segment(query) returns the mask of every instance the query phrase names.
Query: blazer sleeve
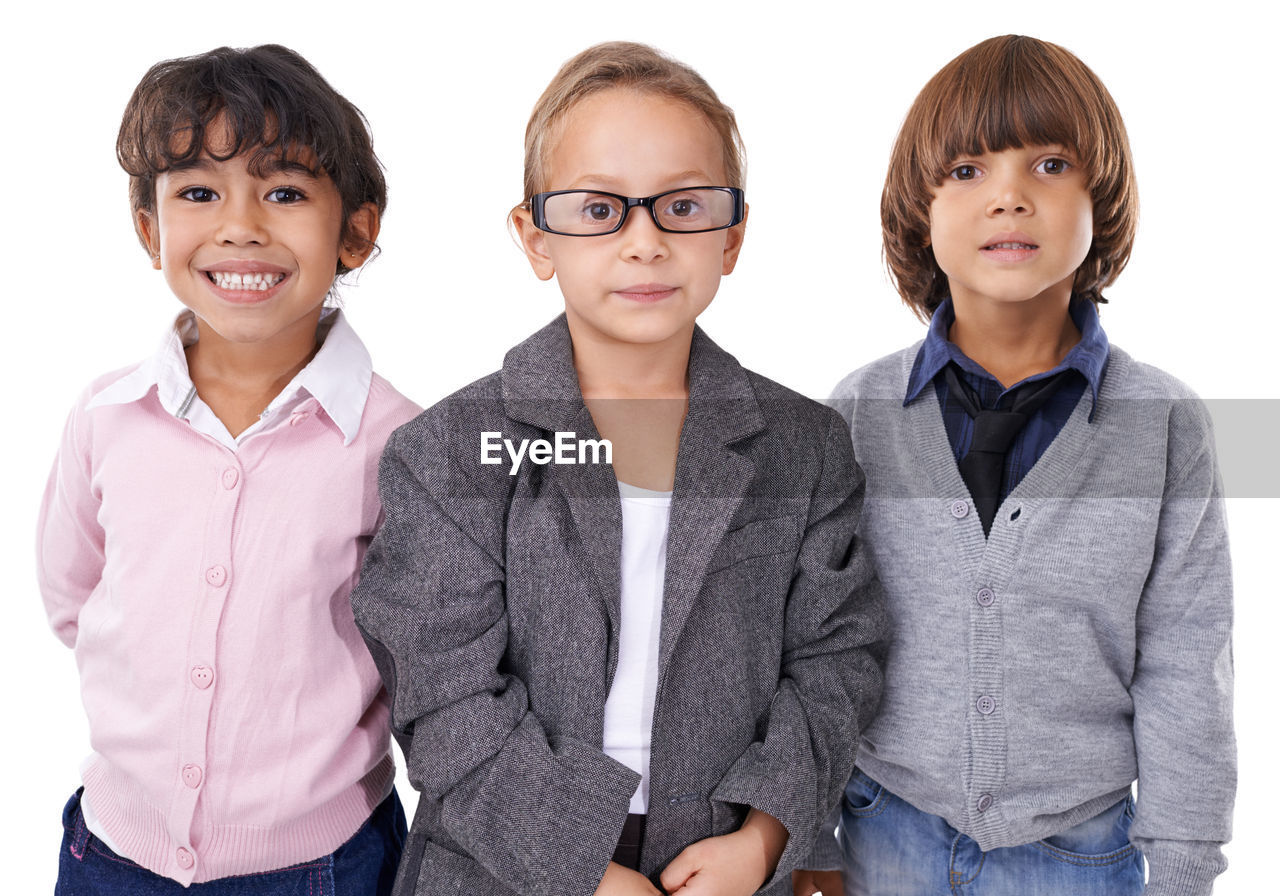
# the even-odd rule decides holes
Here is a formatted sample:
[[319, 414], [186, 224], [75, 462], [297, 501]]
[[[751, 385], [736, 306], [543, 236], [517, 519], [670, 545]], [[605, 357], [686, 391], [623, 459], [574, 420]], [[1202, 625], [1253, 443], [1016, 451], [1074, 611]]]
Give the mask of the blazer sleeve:
[[[1220, 847], [1229, 839], [1236, 783], [1236, 758], [1232, 711], [1232, 584], [1222, 492], [1208, 412], [1197, 398], [1172, 401], [1168, 465], [1152, 563], [1137, 612], [1137, 663], [1130, 691], [1134, 709], [1134, 738], [1138, 761], [1139, 797], [1131, 837], [1148, 859], [1150, 871], [1146, 894], [1210, 894], [1213, 880], [1226, 866]], [[1188, 797], [1194, 801], [1194, 811], [1188, 811]]]
[[516, 892], [590, 896], [597, 886], [616, 845], [639, 776], [593, 746], [572, 739], [549, 737], [530, 709], [524, 682], [501, 668], [508, 637], [504, 563], [505, 521], [512, 479], [503, 467], [478, 468], [478, 441], [448, 451], [449, 435], [429, 413], [394, 433], [383, 456], [378, 482], [386, 520], [370, 547], [353, 601], [354, 614], [392, 698], [392, 725], [405, 750], [408, 777], [424, 798], [439, 801], [441, 823], [449, 837], [492, 875]]
[[69, 647], [75, 647], [80, 611], [101, 580], [105, 561], [105, 533], [99, 521], [101, 499], [93, 487], [90, 424], [85, 406], [89, 396], [86, 392], [68, 418], [57, 455], [45, 489], [37, 523], [37, 579], [51, 626], [59, 639]]
[[882, 666], [887, 620], [879, 584], [868, 551], [856, 534], [864, 492], [865, 479], [853, 456], [848, 429], [836, 412], [829, 409], [821, 476], [812, 497], [806, 529], [798, 551], [790, 592], [787, 599], [780, 679], [763, 737], [752, 744], [731, 768], [712, 795], [714, 800], [749, 805], [775, 816], [786, 828], [790, 837], [767, 889], [809, 859], [819, 827], [837, 801], [853, 769], [857, 739], [878, 705], [882, 686]]

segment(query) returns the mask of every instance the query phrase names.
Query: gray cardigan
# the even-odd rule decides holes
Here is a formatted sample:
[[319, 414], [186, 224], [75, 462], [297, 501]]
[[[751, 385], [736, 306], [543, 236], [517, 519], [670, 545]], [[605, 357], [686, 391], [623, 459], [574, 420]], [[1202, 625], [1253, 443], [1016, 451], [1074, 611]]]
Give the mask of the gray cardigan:
[[1231, 576], [1221, 492], [1208, 413], [1186, 385], [1112, 347], [1092, 423], [1087, 391], [1057, 438], [999, 509], [987, 540], [957, 468], [932, 387], [905, 408], [902, 404], [918, 345], [864, 367], [837, 386], [832, 403], [851, 424], [853, 442], [869, 483], [861, 530], [886, 591], [893, 628], [882, 711], [862, 736], [858, 764], [867, 774], [920, 809], [943, 817], [986, 850], [1044, 839], [1102, 811], [1140, 783], [1132, 837], [1151, 865], [1147, 894], [1205, 894], [1224, 865], [1219, 845], [1229, 839], [1235, 783], [1235, 748], [1232, 724]]
[[[480, 433], [495, 431], [514, 441], [573, 431], [580, 438], [599, 439], [578, 388], [567, 326], [562, 316], [507, 354], [502, 370], [469, 386], [398, 430], [388, 443], [378, 480], [387, 519], [369, 551], [353, 602], [355, 614], [392, 697], [392, 725], [405, 750], [410, 780], [422, 792], [395, 893], [591, 896], [615, 848], [639, 775], [602, 753], [603, 709], [618, 654], [621, 514], [617, 484], [609, 464], [549, 465], [480, 465]], [[789, 870], [810, 852], [818, 826], [851, 771], [855, 741], [878, 701], [882, 681], [874, 652], [887, 624], [869, 559], [855, 537], [864, 487], [843, 422], [835, 412], [745, 370], [698, 330], [691, 345], [689, 409], [679, 442], [661, 622], [659, 679], [652, 732], [650, 797], [640, 870], [652, 877], [691, 842], [737, 829], [751, 805], [778, 817], [791, 835], [777, 872], [761, 892], [790, 894]]]

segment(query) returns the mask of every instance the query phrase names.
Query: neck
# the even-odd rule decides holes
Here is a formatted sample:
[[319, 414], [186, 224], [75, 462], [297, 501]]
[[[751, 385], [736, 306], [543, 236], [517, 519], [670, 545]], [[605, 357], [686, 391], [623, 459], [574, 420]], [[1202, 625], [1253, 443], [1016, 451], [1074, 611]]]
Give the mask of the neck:
[[302, 319], [267, 342], [233, 342], [223, 337], [197, 317], [199, 340], [186, 349], [189, 374], [200, 395], [215, 391], [224, 396], [237, 396], [266, 406], [314, 356], [317, 350], [316, 331], [320, 314], [319, 308], [315, 313]]
[[572, 315], [568, 320], [573, 346], [574, 365], [584, 398], [688, 398], [687, 374], [693, 330], [692, 326], [669, 339], [655, 343], [631, 343], [618, 341], [585, 326], [576, 325]]
[[963, 353], [991, 374], [1006, 388], [1026, 378], [1052, 369], [1060, 364], [1071, 349], [1080, 341], [1081, 335], [1069, 313], [1070, 291], [1049, 300], [1012, 303], [1001, 303], [968, 301], [964, 296], [952, 296], [955, 315], [948, 337]]

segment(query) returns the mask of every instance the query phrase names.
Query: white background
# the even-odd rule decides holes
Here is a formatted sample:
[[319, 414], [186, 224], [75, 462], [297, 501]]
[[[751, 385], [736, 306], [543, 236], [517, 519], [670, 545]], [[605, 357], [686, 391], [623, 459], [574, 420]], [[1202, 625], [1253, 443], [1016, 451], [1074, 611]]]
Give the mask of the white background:
[[[1280, 797], [1280, 765], [1271, 760], [1280, 613], [1268, 549], [1280, 500], [1262, 497], [1263, 457], [1277, 436], [1276, 309], [1276, 27], [1254, 18], [1245, 2], [1149, 5], [1158, 18], [1115, 1], [1006, 6], [929, 3], [694, 2], [487, 4], [410, 12], [366, 0], [288, 6], [256, 2], [63, 5], [31, 2], [8, 14], [0, 81], [4, 86], [3, 160], [3, 380], [8, 413], [2, 446], [7, 479], [2, 563], [12, 586], [0, 649], [4, 717], [0, 853], [8, 858], [6, 893], [48, 893], [55, 873], [60, 813], [87, 745], [72, 656], [48, 632], [34, 580], [33, 527], [41, 491], [69, 404], [90, 377], [149, 355], [177, 306], [132, 235], [124, 176], [113, 160], [118, 117], [137, 79], [153, 62], [218, 47], [280, 42], [297, 49], [368, 116], [391, 187], [379, 258], [345, 294], [347, 308], [382, 374], [424, 406], [499, 366], [504, 351], [558, 312], [559, 291], [535, 280], [504, 227], [505, 214], [520, 196], [523, 128], [533, 103], [562, 61], [591, 43], [614, 38], [649, 42], [696, 66], [737, 113], [748, 149], [750, 220], [741, 263], [701, 322], [742, 363], [820, 399], [845, 372], [921, 337], [924, 330], [891, 290], [880, 262], [878, 200], [891, 142], [911, 100], [930, 75], [960, 51], [988, 36], [1017, 31], [1057, 42], [1077, 53], [1107, 84], [1128, 121], [1143, 202], [1138, 244], [1102, 315], [1112, 343], [1185, 379], [1206, 399], [1249, 398], [1253, 424], [1223, 438], [1236, 576], [1236, 655], [1240, 785], [1230, 869], [1218, 884], [1218, 894], [1256, 894], [1274, 887], [1271, 834]], [[1195, 776], [1188, 776], [1187, 812], [1196, 812]], [[1255, 461], [1233, 460], [1230, 451], [1252, 445]]]

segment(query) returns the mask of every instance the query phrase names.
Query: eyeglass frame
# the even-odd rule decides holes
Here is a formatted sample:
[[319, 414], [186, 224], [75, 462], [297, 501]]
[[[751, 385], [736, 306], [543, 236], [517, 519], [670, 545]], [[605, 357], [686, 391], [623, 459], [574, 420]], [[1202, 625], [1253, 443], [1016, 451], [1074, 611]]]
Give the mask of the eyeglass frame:
[[[647, 209], [655, 226], [662, 232], [681, 234], [707, 233], [727, 229], [742, 223], [746, 215], [745, 191], [740, 188], [721, 186], [692, 186], [665, 191], [648, 197], [636, 198], [601, 190], [577, 189], [551, 191], [534, 194], [528, 202], [534, 226], [538, 229], [548, 233], [574, 237], [589, 237], [609, 235], [619, 232], [625, 224], [632, 208], [643, 207]], [[587, 193], [621, 200], [624, 204], [617, 226], [610, 230], [591, 233], [571, 233], [552, 229], [546, 225], [545, 201], [550, 197], [571, 193]], [[732, 219], [730, 223], [716, 227], [696, 230], [678, 230], [664, 227], [659, 220], [654, 205], [655, 201], [669, 195], [686, 192], [692, 190], [715, 190], [728, 193], [734, 200]]]

